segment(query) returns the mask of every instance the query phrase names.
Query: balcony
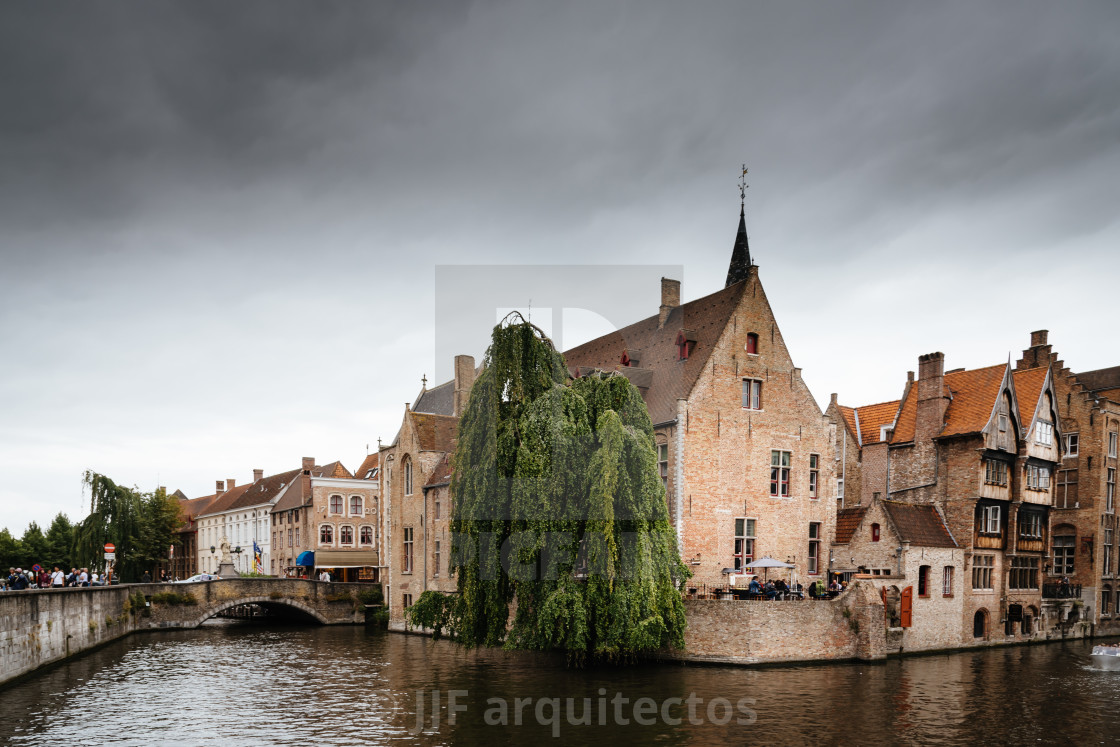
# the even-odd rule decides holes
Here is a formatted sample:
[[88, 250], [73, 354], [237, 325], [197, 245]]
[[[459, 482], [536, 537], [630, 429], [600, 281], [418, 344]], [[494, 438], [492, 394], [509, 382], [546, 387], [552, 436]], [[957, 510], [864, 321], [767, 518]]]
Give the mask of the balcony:
[[1042, 594], [1043, 599], [1080, 599], [1081, 595], [1081, 584], [1044, 583], [1043, 585]]

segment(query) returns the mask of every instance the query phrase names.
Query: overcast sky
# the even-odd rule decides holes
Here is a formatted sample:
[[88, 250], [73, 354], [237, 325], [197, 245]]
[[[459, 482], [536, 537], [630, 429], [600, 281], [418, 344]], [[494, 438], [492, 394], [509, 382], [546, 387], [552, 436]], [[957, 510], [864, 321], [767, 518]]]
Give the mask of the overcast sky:
[[[631, 286], [611, 286], [635, 302], [634, 320], [658, 310], [657, 274], [665, 265], [680, 267], [686, 302], [722, 288], [738, 219], [740, 162], [750, 167], [747, 216], [752, 252], [793, 358], [823, 407], [834, 390], [850, 405], [894, 399], [919, 354], [942, 349], [948, 367], [991, 365], [1019, 355], [1033, 329], [1048, 328], [1056, 348], [1076, 371], [1117, 365], [1120, 143], [1120, 5], [1114, 2], [805, 3], [505, 2], [304, 2], [4, 3], [0, 11], [0, 524], [20, 534], [29, 521], [86, 514], [80, 475], [88, 468], [149, 491], [160, 484], [196, 496], [213, 492], [214, 480], [294, 469], [304, 455], [354, 468], [379, 438], [391, 440], [425, 373], [432, 384], [449, 370], [451, 353], [483, 350], [435, 351], [437, 267], [449, 265], [638, 265]], [[565, 347], [606, 324], [588, 312], [565, 320]], [[534, 289], [526, 285], [494, 302], [501, 308], [528, 306]]]

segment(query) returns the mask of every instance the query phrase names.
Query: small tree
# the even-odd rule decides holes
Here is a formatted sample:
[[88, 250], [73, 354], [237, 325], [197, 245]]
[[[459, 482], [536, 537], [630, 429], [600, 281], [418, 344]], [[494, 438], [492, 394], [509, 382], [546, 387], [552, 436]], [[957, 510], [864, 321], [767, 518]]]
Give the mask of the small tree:
[[71, 551], [73, 543], [74, 528], [67, 516], [61, 512], [56, 515], [45, 535], [46, 541], [46, 548], [45, 565], [49, 568], [56, 566], [68, 570], [72, 565], [72, 558]]
[[[459, 425], [452, 481], [452, 571], [457, 575], [458, 595], [425, 592], [410, 609], [409, 622], [452, 637], [467, 647], [504, 645], [509, 648], [566, 651], [572, 661], [627, 659], [641, 652], [683, 645], [684, 611], [679, 588], [689, 573], [680, 560], [657, 466], [652, 425], [638, 390], [621, 374], [570, 380], [562, 357], [537, 327], [523, 321], [495, 326], [485, 361]], [[509, 610], [516, 600], [516, 613], [510, 625]]]

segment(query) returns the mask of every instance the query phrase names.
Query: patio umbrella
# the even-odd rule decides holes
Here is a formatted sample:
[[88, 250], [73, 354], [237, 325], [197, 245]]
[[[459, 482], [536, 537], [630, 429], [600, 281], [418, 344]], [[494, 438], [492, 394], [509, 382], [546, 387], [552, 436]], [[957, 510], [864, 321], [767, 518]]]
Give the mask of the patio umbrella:
[[[756, 569], [783, 568], [794, 569], [794, 565], [780, 561], [768, 556], [766, 556], [744, 566], [744, 568]], [[791, 587], [792, 585], [792, 569], [791, 571]]]

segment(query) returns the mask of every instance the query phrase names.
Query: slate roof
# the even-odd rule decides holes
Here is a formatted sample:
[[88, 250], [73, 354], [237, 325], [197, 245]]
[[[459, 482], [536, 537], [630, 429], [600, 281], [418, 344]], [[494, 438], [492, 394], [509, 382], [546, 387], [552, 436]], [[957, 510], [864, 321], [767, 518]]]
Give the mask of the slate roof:
[[414, 413], [410, 414], [413, 419], [414, 427], [422, 451], [436, 451], [449, 452], [453, 450], [455, 437], [457, 432], [458, 418], [454, 417], [427, 413]]
[[418, 412], [449, 416], [453, 415], [454, 395], [454, 380], [450, 380], [431, 389], [423, 389], [411, 408], [412, 412]]
[[900, 541], [909, 543], [916, 546], [933, 547], [958, 547], [936, 507], [929, 504], [913, 504], [887, 500], [879, 501], [899, 536]]
[[837, 515], [835, 538], [835, 544], [848, 544], [851, 540], [860, 524], [867, 511], [867, 506], [857, 506], [838, 510]]
[[892, 425], [898, 412], [900, 404], [899, 399], [888, 402], [880, 403], [853, 408], [839, 405], [838, 408], [849, 430], [861, 447], [881, 442], [881, 427]]
[[[944, 375], [944, 384], [952, 396], [945, 415], [945, 425], [939, 436], [964, 435], [981, 431], [990, 419], [1007, 367], [1006, 363], [993, 366], [970, 370], [951, 371]], [[918, 390], [920, 386], [916, 385], [910, 388], [903, 400], [891, 442], [895, 444], [913, 441], [915, 432]]]
[[1092, 392], [1096, 392], [1104, 390], [1115, 390], [1120, 389], [1120, 366], [1113, 367], [1075, 374], [1078, 380], [1085, 389]]
[[453, 471], [450, 462], [450, 454], [445, 454], [436, 467], [431, 476], [425, 484], [424, 488], [429, 488], [449, 485]]
[[[688, 396], [750, 282], [743, 280], [712, 294], [674, 308], [669, 314], [663, 327], [658, 329], [659, 315], [652, 316], [566, 351], [564, 356], [570, 372], [574, 375], [585, 370], [619, 371], [628, 376], [638, 376], [645, 388], [635, 381], [641, 390], [654, 425], [675, 420], [677, 400]], [[677, 336], [683, 330], [690, 332], [688, 339], [695, 339], [695, 344], [687, 361], [678, 360]], [[629, 372], [620, 363], [623, 351], [640, 350], [640, 372]]]

